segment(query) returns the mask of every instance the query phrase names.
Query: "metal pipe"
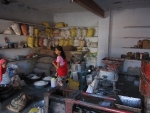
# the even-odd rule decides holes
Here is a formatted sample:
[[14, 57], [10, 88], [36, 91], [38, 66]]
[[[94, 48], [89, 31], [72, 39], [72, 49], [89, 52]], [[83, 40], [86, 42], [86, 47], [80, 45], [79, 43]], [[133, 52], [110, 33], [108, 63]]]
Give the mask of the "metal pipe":
[[[85, 96], [98, 98], [112, 101], [116, 101], [116, 99], [114, 98], [103, 96], [98, 95], [94, 94], [86, 93], [87, 92], [83, 92], [81, 93]], [[72, 90], [61, 88], [62, 91], [70, 92], [70, 93], [74, 91], [75, 90]]]
[[122, 110], [109, 108], [107, 107], [100, 106], [95, 104], [90, 103], [77, 100], [72, 101], [75, 103], [73, 104], [76, 104], [90, 108], [93, 108], [99, 110], [108, 112], [113, 113], [133, 113], [131, 112]]

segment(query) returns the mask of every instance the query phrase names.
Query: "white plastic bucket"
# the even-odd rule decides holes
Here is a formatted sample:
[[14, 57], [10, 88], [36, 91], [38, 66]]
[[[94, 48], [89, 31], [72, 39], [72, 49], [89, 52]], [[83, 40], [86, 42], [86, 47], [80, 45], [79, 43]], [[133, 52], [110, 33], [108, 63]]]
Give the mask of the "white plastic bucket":
[[57, 79], [53, 78], [51, 80], [51, 85], [52, 89], [54, 87], [56, 87], [56, 80]]

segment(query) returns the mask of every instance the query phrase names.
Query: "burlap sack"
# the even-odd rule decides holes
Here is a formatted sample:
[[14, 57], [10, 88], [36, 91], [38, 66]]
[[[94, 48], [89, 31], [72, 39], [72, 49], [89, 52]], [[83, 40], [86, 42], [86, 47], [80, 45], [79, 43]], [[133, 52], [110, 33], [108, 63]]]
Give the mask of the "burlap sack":
[[52, 64], [52, 61], [55, 59], [51, 57], [43, 57], [38, 59], [38, 63], [43, 63]]
[[46, 69], [34, 68], [33, 72], [37, 74], [42, 74], [43, 72], [45, 76], [50, 76], [51, 72], [50, 74], [50, 69]]
[[50, 69], [52, 67], [52, 63], [48, 64], [44, 63], [37, 63], [36, 66], [36, 68], [45, 69]]
[[11, 102], [7, 107], [7, 109], [14, 112], [18, 112], [22, 111], [25, 107], [27, 103], [28, 97], [29, 96], [23, 93], [21, 93], [18, 97], [12, 100]]

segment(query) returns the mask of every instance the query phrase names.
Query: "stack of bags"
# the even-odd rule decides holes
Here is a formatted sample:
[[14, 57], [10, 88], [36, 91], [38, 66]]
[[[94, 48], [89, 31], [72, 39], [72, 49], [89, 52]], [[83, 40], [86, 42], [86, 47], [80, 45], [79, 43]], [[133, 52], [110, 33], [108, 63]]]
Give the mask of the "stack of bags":
[[52, 61], [55, 59], [51, 57], [41, 57], [43, 58], [39, 58], [35, 67], [33, 71], [33, 72], [37, 74], [42, 74], [43, 72], [45, 76], [50, 76], [55, 74], [56, 72], [56, 70], [52, 63]]

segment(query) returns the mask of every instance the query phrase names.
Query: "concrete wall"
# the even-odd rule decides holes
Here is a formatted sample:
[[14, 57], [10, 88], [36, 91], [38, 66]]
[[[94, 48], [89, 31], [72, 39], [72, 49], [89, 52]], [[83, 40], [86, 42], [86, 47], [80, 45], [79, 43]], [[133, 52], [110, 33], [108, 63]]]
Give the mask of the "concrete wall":
[[131, 49], [121, 48], [124, 47], [132, 47], [138, 43], [136, 42], [140, 39], [127, 38], [129, 39], [122, 38], [125, 37], [150, 37], [150, 31], [149, 33], [150, 28], [123, 28], [126, 26], [150, 26], [150, 16], [149, 11], [150, 13], [150, 8], [143, 8], [139, 9], [129, 9], [116, 11], [112, 11], [111, 14], [111, 20], [110, 22], [111, 26], [110, 37], [110, 43], [109, 48], [110, 52], [110, 56], [116, 57], [120, 57], [121, 54], [126, 54], [128, 52], [149, 52], [150, 54], [150, 50], [146, 49], [147, 50], [139, 49]]
[[12, 8], [11, 9], [7, 8], [7, 6], [3, 7], [2, 7], [0, 11], [0, 19], [3, 19], [17, 21], [26, 22], [39, 24], [43, 21], [46, 21], [51, 23], [52, 26], [54, 22], [53, 19], [53, 14], [49, 14], [49, 12], [42, 12], [38, 10], [31, 10], [33, 9], [28, 10], [21, 8], [20, 8], [19, 12], [16, 7], [18, 6], [12, 6]]

